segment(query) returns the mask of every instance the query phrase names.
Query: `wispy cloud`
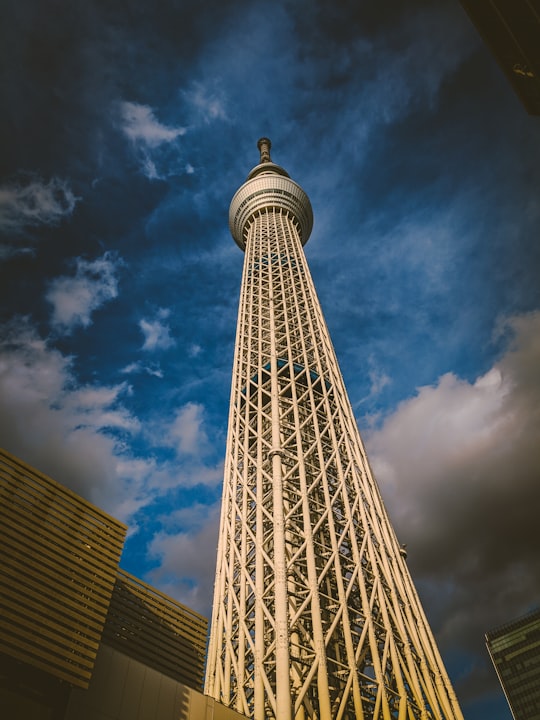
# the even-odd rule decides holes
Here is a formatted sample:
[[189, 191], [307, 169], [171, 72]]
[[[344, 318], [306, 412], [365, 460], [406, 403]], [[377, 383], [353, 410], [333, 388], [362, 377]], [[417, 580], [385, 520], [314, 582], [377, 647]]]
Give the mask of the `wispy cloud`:
[[162, 123], [157, 119], [152, 108], [146, 105], [124, 101], [119, 104], [120, 112], [120, 126], [122, 131], [132, 144], [143, 172], [150, 179], [163, 179], [172, 173], [176, 175], [179, 171], [188, 172], [185, 166], [180, 168], [179, 150], [176, 145], [177, 139], [185, 134], [186, 128], [179, 126], [169, 126]]
[[151, 148], [155, 148], [164, 143], [170, 143], [180, 136], [185, 135], [186, 129], [182, 127], [169, 127], [159, 122], [155, 116], [154, 111], [149, 106], [125, 101], [120, 104], [120, 110], [123, 123], [122, 127], [123, 131], [132, 142], [137, 143], [141, 143]]
[[70, 414], [77, 428], [93, 428], [98, 431], [105, 429], [113, 429], [131, 432], [137, 432], [140, 428], [140, 423], [121, 403], [122, 397], [130, 394], [131, 388], [126, 382], [113, 386], [87, 386], [71, 391], [65, 398], [63, 406]]
[[154, 320], [142, 319], [139, 322], [139, 326], [144, 336], [143, 350], [151, 352], [158, 350], [165, 350], [175, 345], [175, 341], [171, 336], [169, 326], [163, 322], [170, 314], [170, 311], [166, 309], [159, 309], [157, 316]]
[[173, 422], [169, 429], [168, 437], [175, 447], [178, 455], [201, 455], [208, 447], [208, 437], [204, 428], [203, 414], [204, 410], [202, 405], [195, 403], [189, 403], [179, 409]]
[[225, 101], [223, 95], [223, 91], [216, 88], [212, 89], [200, 82], [194, 82], [191, 88], [183, 93], [186, 100], [194, 109], [196, 113], [204, 122], [208, 123], [218, 119], [223, 120], [227, 119], [227, 115], [225, 107]]
[[46, 296], [47, 301], [51, 304], [53, 309], [51, 323], [55, 330], [60, 333], [70, 334], [77, 326], [88, 327], [92, 321], [92, 313], [105, 303], [117, 297], [118, 293], [117, 271], [123, 262], [109, 251], [102, 256], [91, 262], [82, 258], [75, 258], [75, 274], [70, 276], [62, 276], [55, 279], [50, 283]]
[[395, 25], [394, 34], [386, 37], [385, 62], [373, 64], [373, 55], [380, 53], [381, 48], [373, 41], [366, 48], [370, 52], [369, 66], [376, 69], [375, 75], [365, 87], [366, 99], [370, 97], [369, 114], [372, 123], [386, 122], [390, 123], [408, 114], [421, 102], [431, 104], [435, 102], [442, 83], [447, 78], [472, 50], [472, 46], [456, 26], [449, 21], [452, 15], [452, 9], [431, 6], [427, 6], [412, 13]]
[[156, 377], [162, 379], [164, 375], [163, 371], [159, 365], [160, 364], [152, 364], [150, 365], [139, 362], [133, 362], [122, 368], [120, 372], [127, 375], [142, 373], [145, 373], [151, 376]]
[[71, 215], [79, 198], [75, 196], [67, 181], [54, 177], [47, 182], [39, 178], [31, 178], [28, 182], [7, 184], [0, 188], [0, 229], [3, 231], [20, 232], [24, 227], [42, 225], [56, 225], [64, 218]]
[[199, 356], [202, 352], [202, 347], [199, 345], [195, 343], [196, 344], [191, 344], [188, 348], [187, 352], [189, 356], [189, 357], [194, 358]]
[[0, 246], [0, 259], [19, 252], [29, 251], [26, 247], [21, 248], [16, 237], [27, 229], [41, 225], [55, 226], [72, 214], [78, 200], [67, 181], [56, 177], [51, 178], [48, 182], [38, 177], [31, 175], [24, 179], [6, 184], [0, 187], [0, 231], [12, 236], [12, 241]]

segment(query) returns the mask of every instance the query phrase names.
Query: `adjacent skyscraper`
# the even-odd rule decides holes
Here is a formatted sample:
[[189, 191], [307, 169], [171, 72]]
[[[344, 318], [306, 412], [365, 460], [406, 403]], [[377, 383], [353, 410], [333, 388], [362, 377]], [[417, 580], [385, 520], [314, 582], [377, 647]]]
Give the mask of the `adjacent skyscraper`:
[[515, 720], [540, 720], [540, 608], [528, 614], [487, 633], [486, 642], [489, 653]]
[[256, 720], [457, 719], [463, 718], [376, 484], [373, 479], [302, 248], [311, 233], [313, 218], [309, 197], [270, 156], [270, 140], [259, 140], [260, 161], [234, 196], [229, 212], [232, 236], [245, 254], [235, 353], [211, 636], [207, 662], [206, 693]]

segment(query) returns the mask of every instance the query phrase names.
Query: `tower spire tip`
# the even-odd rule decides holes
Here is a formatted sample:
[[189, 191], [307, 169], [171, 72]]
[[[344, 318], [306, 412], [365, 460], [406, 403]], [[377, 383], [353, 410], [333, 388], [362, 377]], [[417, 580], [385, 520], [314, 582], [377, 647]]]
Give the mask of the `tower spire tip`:
[[269, 138], [263, 137], [258, 140], [257, 145], [260, 152], [260, 163], [272, 162], [270, 154], [271, 142]]

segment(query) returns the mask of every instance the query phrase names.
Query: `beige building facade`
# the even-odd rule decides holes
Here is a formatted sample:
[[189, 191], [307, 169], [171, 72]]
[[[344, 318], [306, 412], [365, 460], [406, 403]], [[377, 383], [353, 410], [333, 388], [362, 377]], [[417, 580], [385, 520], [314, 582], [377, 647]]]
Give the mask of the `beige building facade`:
[[208, 620], [118, 567], [127, 527], [57, 482], [5, 451], [0, 449], [0, 717], [21, 720], [239, 720], [242, 715], [201, 694]]

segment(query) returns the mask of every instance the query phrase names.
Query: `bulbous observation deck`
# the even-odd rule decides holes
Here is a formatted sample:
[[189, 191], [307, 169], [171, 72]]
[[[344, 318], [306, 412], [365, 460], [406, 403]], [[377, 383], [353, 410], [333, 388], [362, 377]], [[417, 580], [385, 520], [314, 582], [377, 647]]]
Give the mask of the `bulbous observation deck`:
[[247, 232], [251, 221], [258, 213], [275, 208], [287, 213], [297, 224], [302, 246], [308, 241], [313, 225], [313, 214], [310, 200], [302, 188], [292, 180], [284, 169], [272, 162], [270, 155], [271, 141], [265, 137], [257, 141], [260, 152], [260, 163], [251, 170], [246, 181], [233, 196], [229, 212], [229, 225], [232, 236], [241, 249], [245, 250]]

